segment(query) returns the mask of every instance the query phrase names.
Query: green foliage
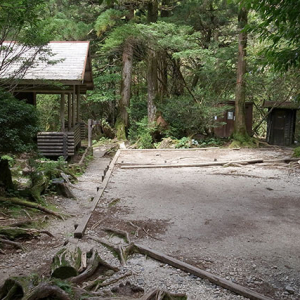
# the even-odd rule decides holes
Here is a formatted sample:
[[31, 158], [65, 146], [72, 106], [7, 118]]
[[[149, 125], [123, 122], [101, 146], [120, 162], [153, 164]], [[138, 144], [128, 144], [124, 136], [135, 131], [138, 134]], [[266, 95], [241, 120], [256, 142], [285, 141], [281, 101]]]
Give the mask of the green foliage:
[[35, 145], [34, 140], [36, 136], [38, 129], [38, 119], [35, 107], [31, 105], [27, 104], [23, 101], [18, 100], [13, 97], [8, 93], [0, 91], [0, 152], [20, 152], [29, 151], [33, 149]]
[[110, 28], [117, 24], [118, 21], [124, 16], [124, 12], [113, 9], [109, 9], [100, 14], [100, 15], [97, 19], [94, 26], [97, 34], [99, 36]]
[[296, 0], [283, 1], [279, 0], [268, 0], [264, 1], [256, 0], [244, 0], [244, 1], [248, 7], [256, 11], [259, 15], [260, 19], [250, 27], [248, 29], [258, 33], [262, 40], [266, 40], [271, 43], [261, 52], [262, 56], [266, 58], [266, 63], [270, 63], [274, 65], [276, 70], [283, 70], [285, 71], [292, 67], [296, 67], [299, 68], [300, 58], [299, 59], [300, 43], [299, 29], [300, 19], [299, 11], [300, 9], [300, 2]]
[[248, 135], [234, 134], [233, 136], [233, 140], [231, 144], [230, 143], [230, 148], [240, 148], [238, 147], [247, 148], [257, 148], [258, 146], [256, 140]]
[[224, 145], [227, 141], [226, 139], [222, 139], [211, 137], [213, 138], [207, 138], [202, 141], [199, 146], [200, 147], [216, 147]]
[[147, 117], [144, 117], [140, 122], [135, 122], [135, 126], [136, 129], [134, 131], [131, 127], [129, 134], [129, 139], [132, 141], [136, 141], [137, 147], [141, 149], [149, 149], [153, 148], [153, 141], [152, 134], [155, 130], [155, 128], [149, 126]]
[[296, 147], [293, 152], [293, 157], [300, 157], [300, 147]]
[[44, 12], [46, 1], [44, 0], [16, 0], [12, 1], [8, 0], [0, 0], [0, 8], [1, 12], [0, 23], [1, 41], [6, 40], [14, 40], [27, 45], [32, 46], [41, 45], [45, 44], [49, 41], [50, 37], [50, 33], [45, 25], [45, 20], [41, 19], [40, 16]]
[[9, 155], [2, 155], [0, 158], [0, 160], [7, 160], [10, 168], [12, 168], [14, 166], [15, 162], [15, 161], [14, 157], [13, 157]]
[[60, 125], [59, 120], [59, 112], [60, 100], [60, 96], [56, 95], [38, 95], [37, 98], [37, 102], [36, 107], [38, 112], [39, 120], [39, 127], [40, 127], [42, 131], [55, 131], [59, 130]]
[[175, 148], [190, 148], [191, 144], [192, 143], [190, 138], [186, 137], [184, 137], [177, 141], [176, 145], [175, 143]]

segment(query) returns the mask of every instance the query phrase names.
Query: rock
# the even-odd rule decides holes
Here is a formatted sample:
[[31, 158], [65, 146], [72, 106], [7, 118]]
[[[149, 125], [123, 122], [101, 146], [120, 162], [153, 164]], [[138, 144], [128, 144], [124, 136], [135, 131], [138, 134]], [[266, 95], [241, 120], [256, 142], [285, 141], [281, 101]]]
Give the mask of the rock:
[[295, 290], [292, 286], [288, 285], [287, 285], [285, 289], [289, 294], [294, 294], [295, 292]]

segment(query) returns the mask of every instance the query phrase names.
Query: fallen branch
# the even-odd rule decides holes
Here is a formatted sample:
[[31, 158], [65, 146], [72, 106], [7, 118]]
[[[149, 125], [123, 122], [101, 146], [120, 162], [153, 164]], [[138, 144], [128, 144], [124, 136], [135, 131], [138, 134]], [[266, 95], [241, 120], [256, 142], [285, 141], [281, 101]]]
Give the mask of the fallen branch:
[[9, 203], [15, 205], [23, 206], [39, 210], [51, 215], [53, 215], [63, 220], [64, 220], [63, 216], [42, 206], [38, 204], [33, 203], [25, 200], [22, 200], [18, 198], [9, 198], [1, 197], [0, 195], [0, 202]]

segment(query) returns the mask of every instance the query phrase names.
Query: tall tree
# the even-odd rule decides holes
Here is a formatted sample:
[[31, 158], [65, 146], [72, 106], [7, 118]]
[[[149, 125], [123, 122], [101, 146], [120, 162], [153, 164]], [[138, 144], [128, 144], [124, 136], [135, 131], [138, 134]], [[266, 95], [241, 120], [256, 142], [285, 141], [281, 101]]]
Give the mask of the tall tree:
[[[156, 50], [151, 48], [153, 46], [149, 44], [148, 55], [147, 77], [148, 93], [148, 120], [149, 124], [153, 124], [155, 122], [157, 109], [156, 102], [158, 98], [158, 62]], [[147, 20], [149, 24], [157, 22], [158, 16], [158, 2], [159, 1], [155, 0], [148, 3], [148, 11]]]
[[239, 32], [238, 39], [238, 51], [237, 74], [236, 90], [235, 99], [235, 113], [234, 134], [235, 138], [240, 139], [247, 137], [246, 122], [245, 110], [246, 90], [245, 73], [246, 75], [246, 57], [247, 37], [247, 33], [244, 29], [248, 22], [248, 12], [247, 8], [242, 6], [239, 11], [238, 18], [238, 28]]

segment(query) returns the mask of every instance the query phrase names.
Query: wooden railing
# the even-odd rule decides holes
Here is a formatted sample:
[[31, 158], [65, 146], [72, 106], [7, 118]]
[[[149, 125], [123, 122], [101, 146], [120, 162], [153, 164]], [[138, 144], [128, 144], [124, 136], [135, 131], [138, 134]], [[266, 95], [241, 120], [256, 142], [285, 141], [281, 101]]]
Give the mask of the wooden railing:
[[76, 124], [70, 131], [62, 132], [39, 132], [37, 136], [37, 140], [38, 150], [40, 154], [47, 157], [51, 157], [56, 156], [54, 157], [63, 156], [63, 157], [74, 156], [76, 147], [81, 141], [81, 128], [80, 124]]

